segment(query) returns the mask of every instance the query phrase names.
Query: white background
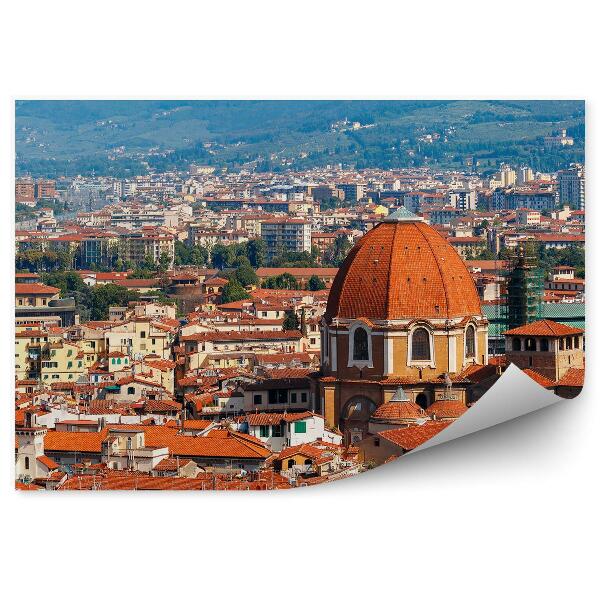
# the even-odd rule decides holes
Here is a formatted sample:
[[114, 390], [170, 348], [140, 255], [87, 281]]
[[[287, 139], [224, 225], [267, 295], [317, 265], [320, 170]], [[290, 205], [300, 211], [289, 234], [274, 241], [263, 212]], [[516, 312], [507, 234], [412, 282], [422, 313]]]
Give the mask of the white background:
[[[243, 597], [342, 598], [380, 597], [517, 598], [588, 598], [597, 594], [599, 411], [597, 349], [598, 327], [593, 325], [598, 296], [596, 210], [598, 70], [591, 57], [598, 52], [597, 20], [586, 2], [384, 2], [380, 1], [228, 2], [134, 1], [4, 2], [0, 38], [2, 57], [1, 153], [3, 368], [1, 472], [4, 502], [2, 510], [3, 592], [63, 599], [101, 596], [115, 598]], [[13, 492], [12, 318], [14, 98], [582, 98], [587, 100], [587, 137], [588, 279], [587, 391], [580, 397], [498, 427], [407, 458], [353, 480], [289, 492], [270, 493], [20, 494]]]

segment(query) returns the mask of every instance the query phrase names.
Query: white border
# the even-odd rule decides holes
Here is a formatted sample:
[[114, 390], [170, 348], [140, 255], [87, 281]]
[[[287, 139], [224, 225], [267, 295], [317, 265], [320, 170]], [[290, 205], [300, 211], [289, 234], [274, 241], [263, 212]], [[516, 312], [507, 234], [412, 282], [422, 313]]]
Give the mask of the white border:
[[[590, 368], [583, 396], [494, 429], [422, 452], [349, 481], [283, 494], [123, 494], [24, 496], [12, 492], [12, 404], [9, 392], [1, 406], [4, 560], [3, 589], [21, 594], [42, 590], [45, 597], [65, 599], [111, 593], [121, 597], [165, 598], [201, 593], [212, 596], [279, 597], [283, 591], [292, 598], [318, 597], [347, 598], [393, 594], [451, 598], [586, 598], [597, 586], [594, 544], [598, 531], [597, 457], [599, 453], [600, 404], [594, 391], [600, 384], [599, 368]], [[0, 37], [3, 60], [0, 176], [2, 180], [3, 314], [12, 313], [14, 98], [163, 98], [282, 98], [586, 98], [588, 115], [587, 197], [594, 198], [597, 163], [593, 143], [598, 137], [596, 112], [600, 102], [596, 72], [597, 33], [591, 5], [583, 1], [528, 3], [507, 0], [500, 5], [470, 1], [402, 3], [341, 1], [289, 3], [271, 1], [207, 3], [173, 1], [31, 2], [3, 4]], [[597, 261], [600, 236], [588, 236], [588, 303], [597, 301]], [[1, 342], [5, 382], [12, 381], [12, 326], [10, 317]], [[588, 366], [595, 359], [599, 327], [590, 320], [587, 331]], [[124, 566], [114, 557], [122, 535], [135, 542]], [[284, 553], [285, 561], [273, 564], [273, 547]], [[588, 202], [588, 225], [598, 209]], [[448, 43], [458, 32], [467, 43]], [[292, 578], [295, 566], [301, 574], [302, 585]]]

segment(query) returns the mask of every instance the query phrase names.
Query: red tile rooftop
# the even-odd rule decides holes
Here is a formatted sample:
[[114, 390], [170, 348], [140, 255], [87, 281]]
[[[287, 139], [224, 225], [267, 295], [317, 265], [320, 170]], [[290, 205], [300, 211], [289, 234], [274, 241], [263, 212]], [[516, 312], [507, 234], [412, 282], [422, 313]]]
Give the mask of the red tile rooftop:
[[463, 402], [456, 400], [438, 400], [431, 404], [426, 410], [427, 415], [440, 419], [449, 418], [458, 418], [468, 410], [468, 408]]
[[263, 470], [243, 478], [233, 478], [229, 475], [216, 473], [200, 473], [196, 478], [174, 477], [155, 477], [142, 473], [105, 470], [93, 475], [77, 475], [67, 480], [57, 488], [61, 490], [187, 490], [259, 490], [288, 489], [292, 486], [287, 479], [271, 470]]
[[413, 419], [424, 418], [426, 415], [422, 408], [415, 403], [410, 401], [391, 401], [383, 404], [377, 408], [371, 417], [374, 420], [380, 420]]
[[585, 333], [583, 329], [576, 328], [546, 319], [535, 321], [535, 322], [505, 331], [503, 335], [516, 335], [523, 336], [530, 335], [535, 336], [558, 337]]
[[268, 425], [277, 425], [283, 421], [290, 423], [309, 418], [319, 415], [308, 411], [297, 413], [252, 413], [247, 415], [246, 419], [249, 425], [253, 426]]
[[51, 295], [58, 294], [61, 289], [54, 287], [36, 283], [29, 284], [25, 284], [17, 283], [15, 286], [15, 295]]
[[429, 421], [421, 425], [412, 425], [403, 428], [386, 430], [378, 433], [378, 435], [407, 451], [409, 451], [421, 445], [436, 435], [450, 425], [451, 421]]
[[415, 220], [384, 222], [370, 231], [352, 248], [333, 282], [324, 319], [329, 323], [335, 318], [355, 318], [360, 316], [372, 319], [385, 319], [390, 320], [420, 317], [450, 318], [481, 314], [481, 308], [478, 294], [471, 276], [455, 249], [427, 224]]
[[545, 388], [551, 388], [556, 385], [555, 381], [548, 378], [533, 369], [528, 368], [522, 370], [526, 374], [537, 383], [541, 386]]
[[180, 337], [180, 341], [240, 341], [261, 340], [300, 339], [302, 336], [301, 332], [294, 330], [288, 331], [234, 331], [212, 332], [203, 332]]
[[575, 387], [583, 387], [584, 383], [585, 373], [585, 369], [573, 368], [572, 366], [567, 372], [556, 384], [556, 386]]

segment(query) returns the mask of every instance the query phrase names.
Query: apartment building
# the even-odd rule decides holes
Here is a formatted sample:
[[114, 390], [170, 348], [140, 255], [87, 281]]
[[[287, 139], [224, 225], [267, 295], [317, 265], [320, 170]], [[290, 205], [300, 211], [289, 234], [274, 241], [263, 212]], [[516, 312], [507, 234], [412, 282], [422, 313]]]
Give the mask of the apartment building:
[[574, 165], [568, 169], [564, 170], [558, 172], [558, 191], [559, 201], [561, 205], [566, 205], [579, 210], [585, 210], [585, 171], [583, 165]]
[[303, 219], [297, 219], [281, 218], [268, 221], [264, 221], [261, 226], [261, 237], [265, 241], [267, 248], [267, 255], [270, 260], [282, 250], [293, 252], [311, 252], [311, 223]]
[[159, 230], [142, 228], [143, 229], [120, 235], [119, 240], [119, 249], [118, 253], [120, 258], [125, 261], [129, 261], [134, 264], [140, 264], [146, 257], [150, 257], [157, 264], [162, 254], [166, 254], [169, 258], [169, 263], [168, 268], [172, 268], [174, 259], [175, 247], [175, 239], [173, 235]]

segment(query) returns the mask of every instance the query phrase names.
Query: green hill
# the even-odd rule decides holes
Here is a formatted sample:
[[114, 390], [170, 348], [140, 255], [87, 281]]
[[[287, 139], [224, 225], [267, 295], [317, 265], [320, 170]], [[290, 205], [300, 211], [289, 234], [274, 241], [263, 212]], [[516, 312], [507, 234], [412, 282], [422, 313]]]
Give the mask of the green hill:
[[[493, 170], [501, 161], [526, 163], [539, 170], [553, 170], [584, 158], [584, 102], [576, 101], [268, 101], [16, 101], [16, 167], [18, 175], [51, 176], [86, 174], [125, 176], [153, 171], [185, 168], [191, 163], [203, 163], [234, 169], [242, 167], [263, 170], [299, 169], [339, 163], [359, 168], [376, 167], [387, 168], [430, 165], [461, 168], [467, 155], [479, 159], [479, 170]], [[565, 127], [575, 139], [574, 147], [546, 149], [542, 138]]]

